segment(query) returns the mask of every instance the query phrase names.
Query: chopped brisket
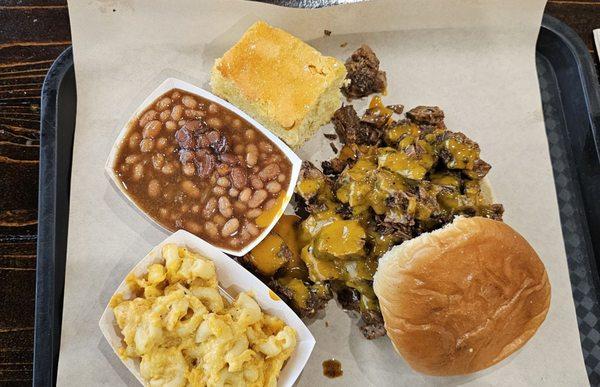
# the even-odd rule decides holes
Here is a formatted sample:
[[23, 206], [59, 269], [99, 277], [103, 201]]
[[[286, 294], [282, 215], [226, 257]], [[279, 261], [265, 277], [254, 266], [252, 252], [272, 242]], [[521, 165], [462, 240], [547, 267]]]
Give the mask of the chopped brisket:
[[332, 118], [332, 122], [336, 132], [339, 137], [341, 142], [345, 144], [349, 143], [373, 145], [378, 143], [383, 132], [375, 126], [365, 122], [362, 122], [352, 105], [342, 107], [335, 112]]
[[379, 61], [377, 57], [370, 47], [366, 45], [362, 45], [359, 49], [357, 49], [345, 63], [349, 84], [343, 87], [342, 91], [347, 98], [352, 99], [361, 98], [374, 93], [379, 93], [384, 91], [387, 84], [386, 73], [379, 70]]
[[435, 106], [418, 106], [406, 112], [406, 116], [413, 121], [419, 124], [430, 125], [436, 126], [443, 123], [444, 117], [444, 113], [439, 107]]

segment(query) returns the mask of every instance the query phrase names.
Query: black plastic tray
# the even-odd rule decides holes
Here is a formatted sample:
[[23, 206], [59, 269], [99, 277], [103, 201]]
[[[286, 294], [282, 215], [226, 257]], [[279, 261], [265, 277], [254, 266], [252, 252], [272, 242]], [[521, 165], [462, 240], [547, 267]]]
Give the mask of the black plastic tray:
[[[580, 333], [582, 348], [591, 385], [600, 385], [600, 333], [596, 327], [600, 314], [599, 302], [600, 284], [597, 268], [600, 262], [600, 200], [600, 100], [600, 94], [592, 61], [583, 42], [569, 27], [549, 16], [544, 16], [536, 49], [537, 66], [545, 120], [560, 210], [561, 221]], [[47, 75], [42, 92], [42, 106], [38, 244], [34, 363], [34, 385], [54, 385], [59, 352], [68, 219], [70, 174], [73, 136], [75, 128], [76, 91], [71, 49], [67, 49], [56, 61]]]

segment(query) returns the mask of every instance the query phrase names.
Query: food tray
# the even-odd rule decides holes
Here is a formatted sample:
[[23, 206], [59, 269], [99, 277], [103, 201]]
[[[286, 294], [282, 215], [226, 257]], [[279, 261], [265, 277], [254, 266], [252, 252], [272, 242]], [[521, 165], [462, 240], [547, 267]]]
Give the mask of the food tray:
[[536, 62], [544, 115], [565, 246], [582, 347], [586, 368], [591, 385], [600, 385], [600, 316], [600, 279], [597, 272], [600, 262], [600, 167], [600, 93], [597, 76], [588, 50], [577, 34], [563, 23], [545, 14], [536, 49]]
[[[552, 17], [544, 16], [536, 50], [538, 74], [565, 243], [584, 357], [591, 385], [600, 385], [600, 332], [596, 327], [600, 314], [599, 302], [600, 286], [597, 267], [600, 263], [600, 203], [594, 199], [600, 197], [600, 94], [592, 61], [581, 39], [568, 27]], [[45, 79], [42, 94], [38, 244], [34, 363], [34, 385], [47, 386], [55, 383], [60, 341], [69, 205], [69, 192], [72, 146], [75, 127], [76, 91], [71, 48], [67, 49], [55, 62]], [[302, 0], [300, 5], [312, 7], [324, 5], [322, 0]], [[282, 0], [274, 3], [290, 5], [290, 1]], [[341, 1], [325, 0], [330, 5]]]

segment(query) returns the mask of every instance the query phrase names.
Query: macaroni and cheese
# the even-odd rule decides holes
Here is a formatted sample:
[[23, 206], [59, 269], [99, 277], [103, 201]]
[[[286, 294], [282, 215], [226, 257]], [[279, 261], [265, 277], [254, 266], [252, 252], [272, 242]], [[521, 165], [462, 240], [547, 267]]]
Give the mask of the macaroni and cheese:
[[297, 343], [296, 332], [279, 318], [264, 313], [251, 294], [242, 292], [230, 304], [222, 297], [219, 291], [214, 262], [184, 247], [169, 243], [161, 249], [164, 262], [150, 265], [145, 275], [140, 278], [130, 275], [127, 280], [129, 287], [135, 295], [134, 299], [124, 300], [121, 294], [112, 301], [115, 318], [123, 337], [123, 346], [120, 350], [121, 356], [140, 360], [140, 373], [149, 386], [276, 386], [278, 377], [285, 362], [294, 350]]

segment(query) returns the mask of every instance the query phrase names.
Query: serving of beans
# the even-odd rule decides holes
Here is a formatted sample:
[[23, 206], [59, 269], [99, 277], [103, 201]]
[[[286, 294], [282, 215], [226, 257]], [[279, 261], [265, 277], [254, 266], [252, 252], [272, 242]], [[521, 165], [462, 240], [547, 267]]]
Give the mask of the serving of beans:
[[271, 222], [283, 204], [291, 178], [292, 164], [283, 151], [258, 130], [234, 112], [202, 97], [174, 88], [157, 99], [132, 123], [117, 155], [114, 170], [131, 197], [140, 208], [161, 225], [170, 230], [185, 229], [219, 247], [238, 251], [254, 240]]

